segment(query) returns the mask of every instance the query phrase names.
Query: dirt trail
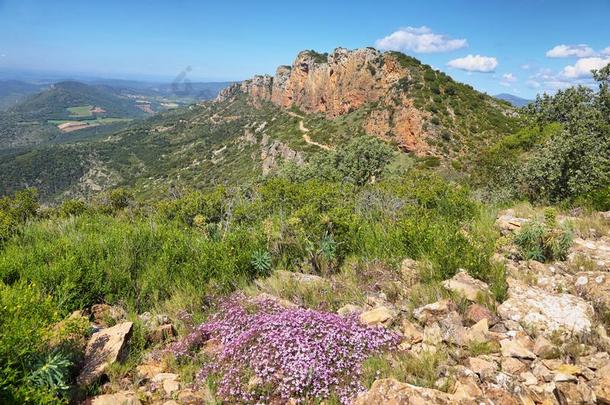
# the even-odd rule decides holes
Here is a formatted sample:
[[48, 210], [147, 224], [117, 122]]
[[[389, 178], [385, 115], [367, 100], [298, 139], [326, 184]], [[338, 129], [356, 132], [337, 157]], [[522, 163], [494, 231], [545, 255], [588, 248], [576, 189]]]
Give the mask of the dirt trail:
[[293, 112], [288, 111], [290, 112], [287, 113], [291, 116], [295, 117], [300, 118], [299, 125], [299, 130], [304, 133], [303, 134], [303, 138], [305, 142], [309, 144], [314, 145], [328, 151], [333, 149], [330, 146], [319, 143], [311, 140], [311, 138], [305, 133], [309, 132], [309, 129], [304, 126], [304, 124], [303, 117]]

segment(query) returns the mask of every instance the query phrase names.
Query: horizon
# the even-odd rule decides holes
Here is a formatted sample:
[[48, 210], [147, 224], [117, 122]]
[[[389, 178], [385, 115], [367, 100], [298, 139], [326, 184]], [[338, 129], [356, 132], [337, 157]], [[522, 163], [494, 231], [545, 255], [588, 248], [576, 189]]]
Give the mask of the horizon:
[[[391, 2], [374, 5], [356, 2], [349, 5], [313, 3], [307, 10], [273, 1], [261, 6], [239, 1], [231, 4], [204, 4], [188, 1], [177, 6], [156, 2], [150, 4], [107, 2], [102, 4], [80, 3], [72, 0], [51, 4], [33, 0], [24, 1], [0, 0], [0, 49], [0, 73], [5, 77], [24, 75], [48, 75], [75, 80], [79, 78], [170, 82], [182, 76], [193, 82], [215, 82], [240, 81], [257, 74], [274, 74], [277, 65], [291, 64], [299, 51], [306, 49], [327, 52], [341, 46], [351, 49], [372, 46], [380, 50], [394, 50], [408, 54], [487, 94], [506, 93], [525, 98], [577, 84], [592, 85], [590, 70], [610, 62], [610, 27], [603, 21], [610, 12], [610, 2], [601, 0], [580, 4], [539, 0], [526, 2], [521, 0], [507, 5], [491, 5], [479, 0], [468, 3], [469, 12], [465, 14], [463, 2], [456, 0], [445, 2], [418, 2], [407, 5]], [[6, 38], [19, 38], [10, 43]]]

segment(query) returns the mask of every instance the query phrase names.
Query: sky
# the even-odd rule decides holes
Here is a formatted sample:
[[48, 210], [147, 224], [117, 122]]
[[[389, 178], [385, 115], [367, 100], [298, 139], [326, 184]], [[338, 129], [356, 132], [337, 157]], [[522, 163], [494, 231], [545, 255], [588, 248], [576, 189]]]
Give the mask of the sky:
[[0, 72], [34, 72], [130, 79], [170, 81], [182, 74], [192, 81], [243, 80], [255, 74], [273, 73], [278, 65], [291, 64], [298, 52], [305, 49], [328, 52], [339, 46], [350, 48], [373, 46], [385, 50], [398, 50], [413, 56], [488, 94], [510, 93], [527, 98], [578, 83], [591, 84], [590, 70], [610, 62], [610, 0], [564, 1], [536, 0], [486, 0], [316, 1], [200, 1], [180, 0], [173, 1], [139, 0], [68, 1], [0, 0]]

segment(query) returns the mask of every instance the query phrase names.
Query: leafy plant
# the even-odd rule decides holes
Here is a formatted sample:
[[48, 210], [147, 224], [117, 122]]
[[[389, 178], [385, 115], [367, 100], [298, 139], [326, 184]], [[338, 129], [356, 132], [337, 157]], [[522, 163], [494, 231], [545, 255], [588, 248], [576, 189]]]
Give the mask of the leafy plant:
[[270, 253], [264, 250], [257, 250], [252, 253], [251, 259], [251, 263], [257, 273], [262, 275], [266, 274], [270, 271], [272, 263], [272, 259]]
[[58, 351], [50, 354], [48, 356], [38, 363], [38, 366], [29, 377], [29, 381], [36, 386], [46, 388], [56, 392], [67, 390], [69, 387], [67, 383], [69, 375], [69, 369], [73, 363], [62, 353]]
[[557, 227], [556, 216], [556, 212], [550, 208], [545, 211], [545, 218], [544, 222], [537, 220], [532, 221], [526, 224], [522, 227], [521, 231], [516, 234], [514, 240], [519, 249], [521, 254], [525, 259], [545, 262], [555, 260], [564, 260], [572, 243], [573, 233], [569, 224], [562, 224]]

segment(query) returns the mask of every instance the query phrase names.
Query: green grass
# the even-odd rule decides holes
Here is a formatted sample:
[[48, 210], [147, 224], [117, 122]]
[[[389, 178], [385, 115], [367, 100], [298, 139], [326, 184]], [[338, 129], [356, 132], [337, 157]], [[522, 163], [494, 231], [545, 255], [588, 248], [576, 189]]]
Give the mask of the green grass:
[[85, 106], [80, 106], [68, 107], [67, 109], [70, 114], [70, 117], [88, 117], [93, 115], [91, 111], [92, 106], [88, 105], [83, 105]]

